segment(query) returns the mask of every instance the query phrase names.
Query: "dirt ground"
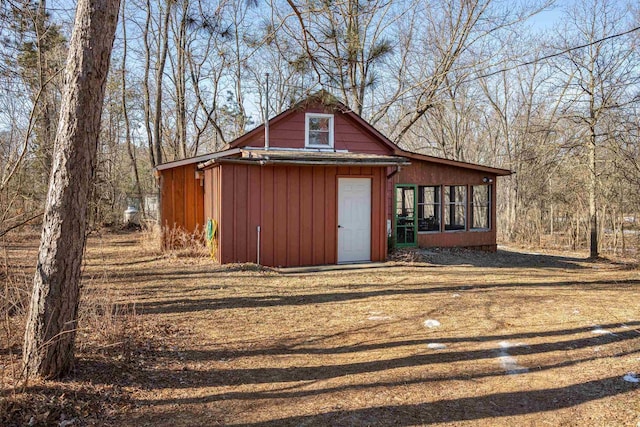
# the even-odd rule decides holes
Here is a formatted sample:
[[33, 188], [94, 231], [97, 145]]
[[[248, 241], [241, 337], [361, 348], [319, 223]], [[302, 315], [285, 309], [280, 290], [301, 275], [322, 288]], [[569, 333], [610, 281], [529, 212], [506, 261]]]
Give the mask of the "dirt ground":
[[[438, 251], [407, 254], [376, 268], [302, 272], [260, 270], [253, 266], [215, 266], [208, 259], [159, 254], [141, 233], [93, 235], [89, 241], [83, 292], [83, 311], [75, 371], [63, 380], [23, 384], [18, 381], [22, 315], [18, 309], [4, 311], [0, 345], [0, 425], [90, 425], [147, 426], [242, 425], [256, 426], [307, 425], [525, 425], [640, 426], [640, 354], [640, 271], [634, 262], [588, 261], [585, 254], [537, 254], [504, 248], [493, 254], [464, 251]], [[23, 270], [26, 289], [35, 260], [35, 238], [5, 242], [6, 281]]]

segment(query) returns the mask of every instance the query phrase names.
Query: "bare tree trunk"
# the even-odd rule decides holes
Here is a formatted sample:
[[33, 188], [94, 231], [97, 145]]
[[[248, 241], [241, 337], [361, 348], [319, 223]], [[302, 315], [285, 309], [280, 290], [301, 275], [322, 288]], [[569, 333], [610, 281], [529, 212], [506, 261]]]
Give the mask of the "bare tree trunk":
[[65, 75], [66, 84], [62, 100], [58, 130], [55, 143], [53, 164], [43, 224], [43, 229], [33, 291], [25, 334], [23, 358], [26, 375], [53, 378], [67, 373], [72, 366], [76, 331], [81, 269], [85, 240], [88, 195], [96, 162], [97, 147], [106, 80], [119, 10], [119, 0], [78, 0], [73, 34], [70, 42]]
[[187, 122], [186, 99], [186, 61], [188, 45], [187, 36], [188, 15], [189, 1], [184, 0], [183, 3], [179, 22], [175, 23], [178, 25], [177, 34], [174, 39], [176, 54], [176, 68], [174, 76], [176, 91], [176, 118], [177, 144], [181, 158], [188, 158], [190, 154], [187, 144]]
[[[238, 111], [235, 121], [235, 127], [234, 131], [236, 137], [241, 135], [245, 132], [245, 128], [247, 123], [247, 117], [244, 105], [244, 93], [242, 72], [245, 61], [240, 43], [242, 39], [242, 37], [238, 31], [239, 24], [235, 26], [235, 47], [234, 51], [235, 55], [234, 67], [235, 87], [235, 101], [237, 105]], [[234, 14], [234, 20], [236, 24], [241, 23], [244, 18], [243, 12], [240, 12], [235, 7]], [[238, 17], [238, 12], [242, 15]]]
[[169, 44], [168, 35], [168, 30], [170, 18], [170, 12], [172, 1], [167, 1], [165, 13], [163, 20], [163, 25], [159, 42], [160, 50], [156, 67], [155, 82], [156, 86], [154, 119], [153, 138], [155, 146], [155, 156], [156, 166], [163, 163], [161, 132], [162, 128], [162, 98], [164, 71], [167, 57]]
[[146, 212], [140, 180], [135, 148], [133, 145], [131, 135], [131, 129], [128, 110], [127, 101], [126, 71], [127, 51], [127, 40], [126, 23], [124, 17], [126, 0], [122, 0], [122, 35], [124, 40], [123, 47], [122, 61], [121, 80], [121, 98], [125, 130], [125, 136], [128, 154], [131, 161], [133, 176], [134, 174], [134, 183], [137, 195], [140, 201], [140, 206], [143, 218], [146, 218]]
[[38, 5], [38, 10], [34, 17], [34, 29], [36, 33], [37, 48], [38, 86], [38, 90], [43, 92], [43, 96], [40, 98], [41, 102], [39, 109], [34, 101], [34, 108], [38, 109], [39, 113], [36, 120], [36, 134], [41, 150], [41, 156], [43, 164], [43, 168], [46, 172], [51, 166], [51, 154], [50, 149], [52, 140], [51, 131], [51, 107], [45, 87], [45, 83], [47, 70], [47, 59], [44, 53], [42, 44], [46, 30], [44, 23], [47, 12], [46, 7], [46, 1], [41, 1]]
[[147, 137], [149, 152], [148, 150], [151, 167], [154, 167], [161, 163], [161, 160], [156, 159], [155, 152], [156, 152], [155, 147], [154, 135], [151, 126], [151, 101], [149, 85], [151, 62], [151, 48], [149, 44], [149, 37], [151, 22], [151, 5], [149, 0], [146, 1], [146, 19], [142, 37], [144, 44], [145, 59], [144, 66], [144, 77], [142, 82], [144, 97], [144, 120]]

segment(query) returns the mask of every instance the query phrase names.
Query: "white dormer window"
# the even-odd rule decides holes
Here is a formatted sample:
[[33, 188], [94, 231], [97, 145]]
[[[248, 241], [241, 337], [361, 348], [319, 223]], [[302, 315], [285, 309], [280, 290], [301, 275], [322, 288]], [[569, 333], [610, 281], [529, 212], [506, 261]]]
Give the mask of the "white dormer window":
[[307, 113], [305, 123], [305, 148], [334, 148], [334, 116], [331, 114], [311, 113]]

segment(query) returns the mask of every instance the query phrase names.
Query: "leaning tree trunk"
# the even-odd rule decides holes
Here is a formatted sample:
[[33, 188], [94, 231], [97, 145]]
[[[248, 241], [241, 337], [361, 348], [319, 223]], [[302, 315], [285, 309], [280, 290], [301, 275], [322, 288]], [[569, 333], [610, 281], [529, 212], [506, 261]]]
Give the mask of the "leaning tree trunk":
[[119, 9], [119, 0], [78, 0], [76, 17], [65, 70], [65, 84], [54, 151], [54, 156], [46, 205], [37, 267], [25, 335], [23, 359], [26, 376], [53, 378], [67, 373], [73, 365], [73, 355], [76, 333], [81, 267], [85, 241], [87, 201], [95, 166], [104, 91]]

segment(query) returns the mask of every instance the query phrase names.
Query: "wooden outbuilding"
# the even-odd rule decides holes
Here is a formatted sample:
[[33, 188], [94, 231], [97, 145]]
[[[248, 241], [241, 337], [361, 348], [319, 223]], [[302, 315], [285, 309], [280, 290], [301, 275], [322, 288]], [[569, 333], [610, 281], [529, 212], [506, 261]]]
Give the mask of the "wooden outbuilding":
[[223, 151], [160, 165], [156, 168], [161, 188], [161, 223], [166, 236], [177, 229], [192, 233], [208, 229], [215, 249], [215, 258], [219, 263], [251, 262], [269, 266], [301, 266], [386, 260], [389, 246], [408, 247], [470, 247], [488, 250], [496, 249], [495, 207], [496, 177], [508, 175], [510, 171], [427, 156], [402, 150], [360, 117], [338, 102], [322, 102], [319, 97], [313, 97], [270, 120], [267, 129], [262, 125], [230, 143]]

